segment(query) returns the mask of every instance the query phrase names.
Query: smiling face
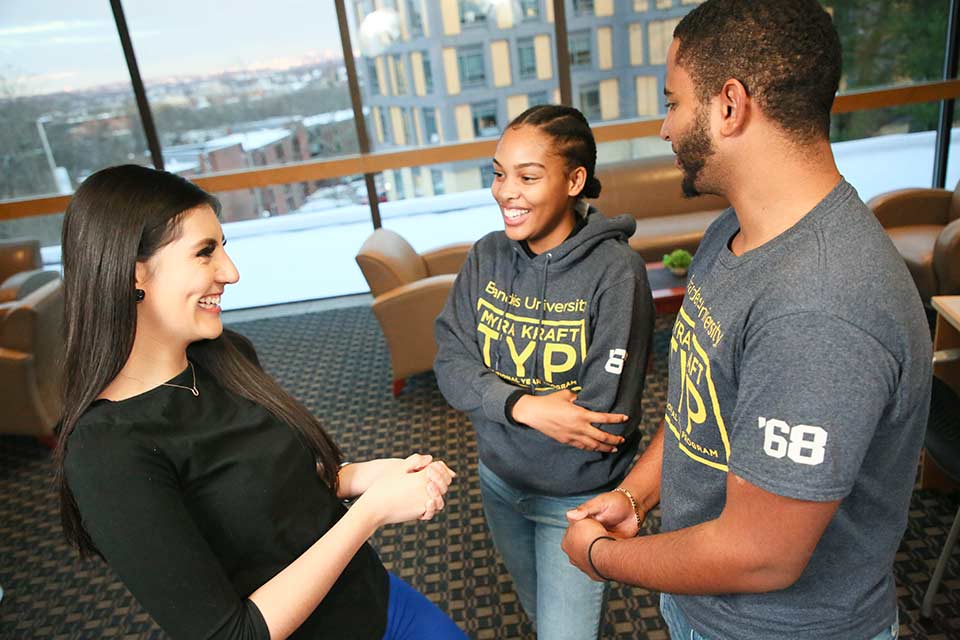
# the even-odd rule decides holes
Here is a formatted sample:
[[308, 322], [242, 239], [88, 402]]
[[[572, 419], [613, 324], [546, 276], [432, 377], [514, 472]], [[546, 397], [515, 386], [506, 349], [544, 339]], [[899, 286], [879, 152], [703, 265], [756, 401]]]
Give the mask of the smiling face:
[[677, 164], [683, 173], [682, 189], [685, 197], [693, 197], [706, 193], [717, 193], [705, 173], [708, 161], [717, 151], [710, 135], [709, 106], [704, 104], [698, 99], [692, 79], [687, 71], [676, 63], [678, 42], [675, 38], [668, 52], [667, 73], [664, 89], [667, 102], [667, 113], [660, 132], [661, 138], [670, 142], [676, 157]]
[[493, 162], [494, 174], [492, 193], [500, 208], [504, 220], [506, 236], [515, 241], [526, 240], [531, 250], [538, 254], [558, 246], [569, 236], [575, 225], [574, 205], [586, 179], [586, 170], [581, 166], [568, 171], [565, 158], [554, 150], [554, 140], [535, 127], [524, 125], [517, 128], [508, 127], [499, 140]]
[[188, 210], [179, 216], [179, 234], [147, 260], [136, 264], [136, 286], [145, 292], [144, 300], [137, 305], [137, 334], [180, 349], [198, 340], [217, 338], [222, 332], [220, 298], [226, 284], [234, 283], [240, 278], [237, 269], [225, 251], [222, 228], [213, 210], [207, 205]]

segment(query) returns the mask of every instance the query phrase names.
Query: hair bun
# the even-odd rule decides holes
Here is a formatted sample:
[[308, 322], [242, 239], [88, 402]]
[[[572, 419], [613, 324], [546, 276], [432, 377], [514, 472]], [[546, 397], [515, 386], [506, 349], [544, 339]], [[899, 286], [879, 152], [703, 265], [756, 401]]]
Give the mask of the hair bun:
[[600, 196], [602, 186], [599, 180], [595, 176], [591, 176], [587, 180], [581, 194], [583, 197], [592, 199]]

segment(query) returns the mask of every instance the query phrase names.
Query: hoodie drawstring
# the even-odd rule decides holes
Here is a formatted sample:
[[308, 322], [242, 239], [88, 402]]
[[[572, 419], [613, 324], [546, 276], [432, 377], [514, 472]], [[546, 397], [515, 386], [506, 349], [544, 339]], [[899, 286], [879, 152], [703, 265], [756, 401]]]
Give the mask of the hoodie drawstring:
[[[545, 314], [545, 301], [549, 266], [552, 258], [552, 252], [547, 252], [545, 260], [541, 285], [538, 324], [537, 332], [542, 335], [543, 331], [543, 325]], [[538, 365], [540, 360], [537, 356], [539, 351], [541, 356], [543, 355], [541, 346], [543, 341], [537, 338], [534, 354], [534, 365], [530, 388], [531, 393], [535, 393], [535, 384], [539, 371]]]
[[[511, 258], [511, 267], [509, 271], [509, 279], [507, 284], [508, 302], [513, 296], [513, 289], [516, 277], [518, 255], [519, 249], [514, 246]], [[502, 342], [498, 342], [496, 351], [495, 368], [497, 370], [502, 370], [500, 366], [501, 362]]]

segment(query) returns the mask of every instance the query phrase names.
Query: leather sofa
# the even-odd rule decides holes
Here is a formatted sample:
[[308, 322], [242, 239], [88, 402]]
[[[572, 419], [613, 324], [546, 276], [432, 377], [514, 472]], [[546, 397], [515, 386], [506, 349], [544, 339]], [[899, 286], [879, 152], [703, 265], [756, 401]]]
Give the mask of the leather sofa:
[[929, 306], [931, 296], [960, 294], [960, 183], [954, 190], [923, 188], [914, 188], [891, 191], [874, 197], [867, 203], [883, 226], [906, 263], [924, 303]]
[[36, 240], [20, 239], [0, 240], [0, 303], [7, 302], [23, 297], [50, 281], [58, 279], [59, 275], [54, 271], [43, 271], [42, 266], [42, 261], [39, 242]]
[[690, 199], [683, 197], [681, 188], [682, 174], [675, 164], [674, 156], [661, 156], [602, 165], [597, 168], [597, 176], [602, 185], [601, 196], [590, 202], [607, 216], [630, 214], [637, 220], [637, 228], [629, 243], [648, 263], [662, 260], [663, 255], [675, 249], [684, 249], [694, 254], [707, 227], [729, 205], [725, 199], [715, 196], [702, 196]]
[[400, 394], [408, 376], [432, 370], [437, 349], [433, 333], [434, 321], [442, 309], [457, 273], [465, 260], [471, 244], [454, 244], [420, 254], [400, 235], [390, 230], [382, 228], [376, 230], [361, 246], [356, 259], [374, 297], [372, 309], [382, 328], [391, 358], [394, 397]]
[[21, 298], [0, 304], [0, 406], [4, 407], [0, 421], [0, 433], [37, 436], [50, 445], [54, 426], [61, 416], [60, 385], [64, 343], [62, 327], [63, 313], [63, 294], [62, 281], [58, 278], [43, 285]]

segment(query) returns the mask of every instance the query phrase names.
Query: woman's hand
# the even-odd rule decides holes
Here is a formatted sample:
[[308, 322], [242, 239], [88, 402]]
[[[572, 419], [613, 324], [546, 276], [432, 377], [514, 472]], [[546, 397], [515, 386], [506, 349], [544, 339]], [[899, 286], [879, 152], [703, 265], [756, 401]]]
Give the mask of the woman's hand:
[[340, 469], [337, 497], [341, 499], [351, 499], [363, 494], [373, 483], [385, 474], [412, 471], [418, 471], [431, 463], [433, 459], [431, 455], [421, 454], [414, 454], [406, 458], [385, 458], [349, 464]]
[[619, 424], [628, 420], [628, 415], [594, 412], [575, 404], [576, 395], [567, 389], [542, 396], [526, 395], [522, 396], [513, 407], [512, 416], [515, 421], [525, 424], [543, 433], [558, 442], [589, 451], [616, 452], [616, 446], [624, 442], [624, 438], [606, 432], [593, 426], [594, 423], [607, 424]]
[[[443, 497], [456, 474], [442, 461], [432, 461], [432, 457], [415, 454], [385, 469], [362, 495], [353, 508], [369, 511], [379, 525], [407, 522], [416, 519], [429, 520], [444, 507]], [[424, 459], [430, 459], [424, 467]]]

